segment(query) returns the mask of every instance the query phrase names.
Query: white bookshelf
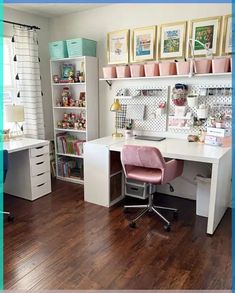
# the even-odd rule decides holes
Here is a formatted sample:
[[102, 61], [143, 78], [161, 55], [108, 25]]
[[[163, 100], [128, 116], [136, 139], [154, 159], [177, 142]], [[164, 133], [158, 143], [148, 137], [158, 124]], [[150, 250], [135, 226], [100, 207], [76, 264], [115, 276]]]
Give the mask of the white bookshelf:
[[[84, 184], [82, 179], [73, 177], [65, 177], [59, 176], [58, 169], [58, 159], [61, 158], [79, 160], [83, 160], [83, 155], [78, 155], [58, 152], [57, 141], [57, 133], [67, 133], [76, 137], [79, 139], [86, 141], [92, 140], [98, 138], [98, 60], [94, 57], [78, 57], [76, 58], [68, 58], [53, 60], [50, 61], [51, 82], [52, 98], [53, 115], [54, 131], [55, 151], [56, 175], [57, 179], [80, 184]], [[53, 75], [57, 75], [61, 78], [61, 69], [63, 64], [69, 64], [74, 64], [76, 71], [81, 69], [81, 64], [83, 63], [85, 74], [85, 82], [79, 83], [53, 83]], [[57, 122], [63, 120], [64, 113], [73, 113], [78, 114], [82, 111], [85, 112], [86, 122], [86, 130], [72, 129], [57, 128]], [[85, 92], [86, 107], [61, 107], [57, 105], [57, 99], [61, 97], [61, 94], [64, 87], [68, 87], [74, 99], [79, 96], [81, 92]]]

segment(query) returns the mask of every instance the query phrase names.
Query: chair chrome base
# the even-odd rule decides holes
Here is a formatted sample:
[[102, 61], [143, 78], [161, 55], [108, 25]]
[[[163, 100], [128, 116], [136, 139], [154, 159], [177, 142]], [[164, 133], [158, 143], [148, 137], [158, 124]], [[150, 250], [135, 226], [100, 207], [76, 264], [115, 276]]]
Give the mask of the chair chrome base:
[[7, 215], [8, 217], [8, 222], [13, 222], [14, 220], [14, 216], [12, 216], [10, 212], [2, 211], [0, 213], [4, 214], [2, 215]]
[[174, 212], [174, 216], [176, 219], [178, 211], [178, 210], [174, 208], [170, 208], [166, 207], [158, 206], [153, 205], [153, 194], [150, 194], [149, 196], [149, 200], [148, 204], [144, 205], [128, 205], [124, 206], [124, 209], [133, 208], [143, 208], [143, 210], [131, 221], [129, 225], [131, 228], [135, 228], [137, 220], [139, 219], [148, 212], [153, 212], [159, 216], [166, 224], [164, 225], [164, 229], [168, 232], [169, 232], [171, 228], [171, 224], [158, 210], [158, 209], [163, 210], [168, 210]]

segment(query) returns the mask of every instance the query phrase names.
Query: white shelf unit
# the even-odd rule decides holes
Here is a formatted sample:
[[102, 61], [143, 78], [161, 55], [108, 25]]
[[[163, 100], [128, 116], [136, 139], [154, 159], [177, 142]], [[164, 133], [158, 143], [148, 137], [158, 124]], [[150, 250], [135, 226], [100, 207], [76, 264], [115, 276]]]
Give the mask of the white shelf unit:
[[[52, 97], [53, 115], [54, 131], [56, 172], [57, 179], [80, 184], [83, 184], [83, 180], [79, 178], [59, 176], [58, 169], [58, 158], [76, 159], [83, 160], [83, 155], [78, 155], [58, 152], [57, 141], [57, 133], [64, 133], [64, 132], [77, 137], [79, 139], [86, 141], [92, 140], [98, 138], [98, 59], [95, 57], [78, 57], [74, 58], [68, 58], [53, 60], [50, 61], [51, 82]], [[57, 75], [61, 78], [62, 66], [64, 64], [73, 64], [75, 68], [75, 71], [81, 70], [81, 66], [82, 62], [85, 74], [85, 82], [81, 83], [53, 83], [53, 75]], [[57, 122], [63, 120], [64, 113], [73, 113], [78, 114], [82, 111], [85, 112], [86, 120], [86, 130], [68, 129], [57, 128]], [[79, 98], [81, 92], [85, 92], [86, 107], [61, 107], [56, 104], [57, 99], [61, 98], [61, 94], [64, 87], [68, 87], [74, 99], [75, 98]]]
[[195, 74], [191, 77], [188, 76], [190, 75], [166, 75], [162, 76], [144, 77], [137, 77], [119, 78], [101, 78], [98, 80], [103, 81], [111, 82], [114, 81], [121, 81], [140, 80], [148, 80], [165, 79], [184, 78], [188, 78], [213, 77], [225, 76], [232, 77], [232, 72], [227, 72], [225, 73], [215, 73], [199, 74]]

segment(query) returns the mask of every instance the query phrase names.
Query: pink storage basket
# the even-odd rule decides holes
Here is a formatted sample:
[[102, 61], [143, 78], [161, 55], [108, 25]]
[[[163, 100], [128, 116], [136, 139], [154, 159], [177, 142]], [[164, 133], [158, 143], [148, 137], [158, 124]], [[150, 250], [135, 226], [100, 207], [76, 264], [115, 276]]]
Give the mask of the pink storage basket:
[[144, 66], [145, 76], [148, 77], [159, 76], [159, 64], [157, 63], [146, 63]]
[[106, 66], [108, 67], [103, 67], [103, 75], [105, 79], [112, 78], [116, 78], [117, 76], [116, 71], [116, 67], [114, 66]]
[[230, 70], [232, 73], [232, 56], [230, 59]]
[[120, 78], [127, 78], [131, 76], [130, 71], [130, 67], [127, 65], [122, 65], [120, 66], [116, 66], [117, 77]]
[[215, 73], [224, 73], [229, 71], [229, 58], [223, 57], [221, 58], [216, 58], [212, 60], [212, 72]]
[[177, 75], [188, 75], [190, 72], [190, 61], [178, 61], [180, 62], [176, 62], [176, 65]]
[[144, 65], [140, 64], [132, 64], [131, 66], [130, 64], [131, 77], [144, 77]]
[[195, 73], [198, 74], [204, 74], [211, 73], [212, 64], [212, 60], [208, 59], [197, 59], [199, 60], [195, 60]]
[[159, 64], [160, 77], [161, 76], [174, 75], [176, 75], [176, 66], [175, 62], [163, 62]]

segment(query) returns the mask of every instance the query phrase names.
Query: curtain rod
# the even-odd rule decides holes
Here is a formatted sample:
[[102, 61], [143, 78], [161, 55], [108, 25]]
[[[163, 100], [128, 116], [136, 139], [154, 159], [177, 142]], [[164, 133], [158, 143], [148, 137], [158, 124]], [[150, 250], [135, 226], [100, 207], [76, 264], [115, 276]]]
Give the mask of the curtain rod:
[[36, 26], [23, 24], [10, 21], [4, 20], [2, 21], [5, 23], [16, 25], [27, 27], [33, 29], [40, 30], [40, 28]]

